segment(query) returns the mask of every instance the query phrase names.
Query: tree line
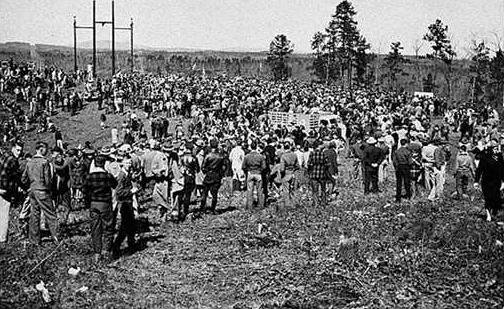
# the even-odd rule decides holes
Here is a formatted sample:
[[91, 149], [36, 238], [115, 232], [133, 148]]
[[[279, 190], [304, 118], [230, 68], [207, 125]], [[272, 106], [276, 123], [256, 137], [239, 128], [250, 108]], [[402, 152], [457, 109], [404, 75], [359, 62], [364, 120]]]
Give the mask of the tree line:
[[[403, 47], [400, 41], [390, 43], [390, 50], [379, 66], [371, 69], [371, 63], [381, 56], [370, 52], [370, 45], [360, 31], [355, 17], [357, 13], [351, 2], [344, 0], [337, 5], [334, 13], [325, 29], [314, 34], [311, 40], [311, 46], [313, 53], [313, 60], [310, 68], [317, 79], [321, 82], [328, 84], [336, 84], [350, 90], [354, 85], [380, 85], [390, 89], [399, 90], [399, 80], [410, 73], [405, 68], [412, 65], [411, 60], [403, 55]], [[448, 99], [452, 99], [456, 68], [457, 54], [453, 46], [449, 29], [440, 19], [436, 19], [427, 29], [421, 40], [429, 45], [429, 52], [423, 57], [419, 57], [419, 51], [422, 44], [418, 40], [415, 46], [415, 58], [416, 74], [421, 75], [418, 62], [423, 58], [430, 62], [430, 68], [427, 74], [414, 77], [420, 79], [422, 86], [419, 90], [430, 91], [438, 91], [443, 85], [444, 93]], [[470, 77], [464, 87], [470, 88], [470, 103], [476, 104], [486, 102], [504, 101], [504, 51], [499, 46], [492, 57], [485, 41], [481, 40], [472, 43], [469, 73]], [[278, 34], [270, 44], [267, 60], [274, 78], [280, 80], [289, 78], [289, 59], [294, 50], [294, 46], [284, 34]], [[502, 100], [495, 99], [500, 94]], [[444, 85], [439, 81], [444, 80]]]

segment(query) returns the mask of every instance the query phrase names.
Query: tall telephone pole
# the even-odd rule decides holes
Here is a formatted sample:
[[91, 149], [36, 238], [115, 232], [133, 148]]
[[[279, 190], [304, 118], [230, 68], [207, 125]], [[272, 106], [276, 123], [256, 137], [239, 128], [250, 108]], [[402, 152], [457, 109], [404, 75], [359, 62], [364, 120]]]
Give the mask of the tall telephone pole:
[[132, 73], [134, 69], [134, 56], [133, 33], [133, 17], [131, 20], [130, 27], [115, 27], [115, 5], [114, 0], [112, 0], [111, 5], [111, 21], [96, 21], [96, 0], [93, 0], [92, 12], [92, 16], [93, 22], [91, 27], [77, 26], [76, 22], [76, 18], [74, 15], [74, 70], [77, 71], [77, 34], [76, 29], [92, 29], [93, 33], [93, 64], [92, 71], [93, 77], [96, 77], [96, 24], [100, 24], [103, 26], [106, 24], [111, 24], [111, 38], [112, 44], [111, 48], [112, 52], [112, 75], [115, 75], [116, 68], [115, 45], [115, 30], [125, 30], [130, 31], [130, 46], [131, 68]]

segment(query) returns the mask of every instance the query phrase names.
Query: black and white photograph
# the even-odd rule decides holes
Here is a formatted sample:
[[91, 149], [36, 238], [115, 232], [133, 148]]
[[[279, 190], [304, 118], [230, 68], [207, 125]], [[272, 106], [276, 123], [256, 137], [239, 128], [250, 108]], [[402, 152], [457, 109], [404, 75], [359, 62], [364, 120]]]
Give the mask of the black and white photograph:
[[504, 0], [12, 0], [0, 0], [0, 309], [224, 308], [239, 309], [504, 308]]

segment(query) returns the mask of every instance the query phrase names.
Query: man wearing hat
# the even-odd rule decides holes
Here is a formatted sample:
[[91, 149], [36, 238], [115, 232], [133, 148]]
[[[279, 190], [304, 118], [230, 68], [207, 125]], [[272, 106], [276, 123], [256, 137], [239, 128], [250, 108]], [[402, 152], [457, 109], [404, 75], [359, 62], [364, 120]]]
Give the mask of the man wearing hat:
[[164, 217], [169, 208], [169, 194], [168, 175], [170, 163], [167, 153], [173, 151], [173, 145], [170, 140], [163, 144], [162, 148], [163, 152], [156, 150], [153, 151], [153, 155], [151, 168], [152, 178], [155, 183], [152, 194], [153, 201], [155, 206], [159, 207], [159, 211], [161, 219], [167, 219]]
[[379, 193], [378, 182], [378, 172], [380, 163], [384, 160], [384, 155], [382, 150], [376, 146], [377, 141], [374, 137], [370, 137], [366, 141], [367, 145], [364, 149], [363, 155], [364, 175], [364, 194], [375, 193]]
[[183, 208], [178, 210], [180, 219], [183, 221], [189, 212], [189, 208], [191, 199], [192, 192], [194, 191], [196, 184], [196, 174], [200, 171], [200, 167], [197, 159], [193, 153], [193, 144], [190, 142], [186, 142], [179, 160], [182, 172], [184, 179], [184, 186], [182, 200], [179, 204], [182, 204]]

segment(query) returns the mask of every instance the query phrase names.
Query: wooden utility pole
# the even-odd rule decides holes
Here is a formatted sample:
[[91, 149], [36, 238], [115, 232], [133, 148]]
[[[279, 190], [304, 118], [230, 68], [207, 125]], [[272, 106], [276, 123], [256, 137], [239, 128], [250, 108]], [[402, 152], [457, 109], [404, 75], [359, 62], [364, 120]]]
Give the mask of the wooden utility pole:
[[77, 71], [77, 36], [76, 29], [92, 29], [93, 33], [93, 65], [92, 69], [93, 77], [96, 77], [96, 63], [97, 59], [96, 54], [96, 24], [100, 24], [103, 26], [106, 24], [111, 24], [111, 36], [112, 44], [111, 48], [112, 52], [112, 75], [115, 75], [116, 68], [115, 45], [115, 30], [125, 30], [130, 31], [130, 46], [131, 68], [132, 73], [134, 69], [134, 57], [133, 50], [134, 52], [133, 37], [133, 19], [131, 19], [130, 27], [115, 27], [115, 7], [114, 0], [112, 0], [111, 5], [111, 21], [96, 21], [96, 0], [93, 0], [92, 12], [92, 16], [93, 22], [91, 27], [77, 26], [75, 15], [73, 24], [74, 28], [74, 70]]

